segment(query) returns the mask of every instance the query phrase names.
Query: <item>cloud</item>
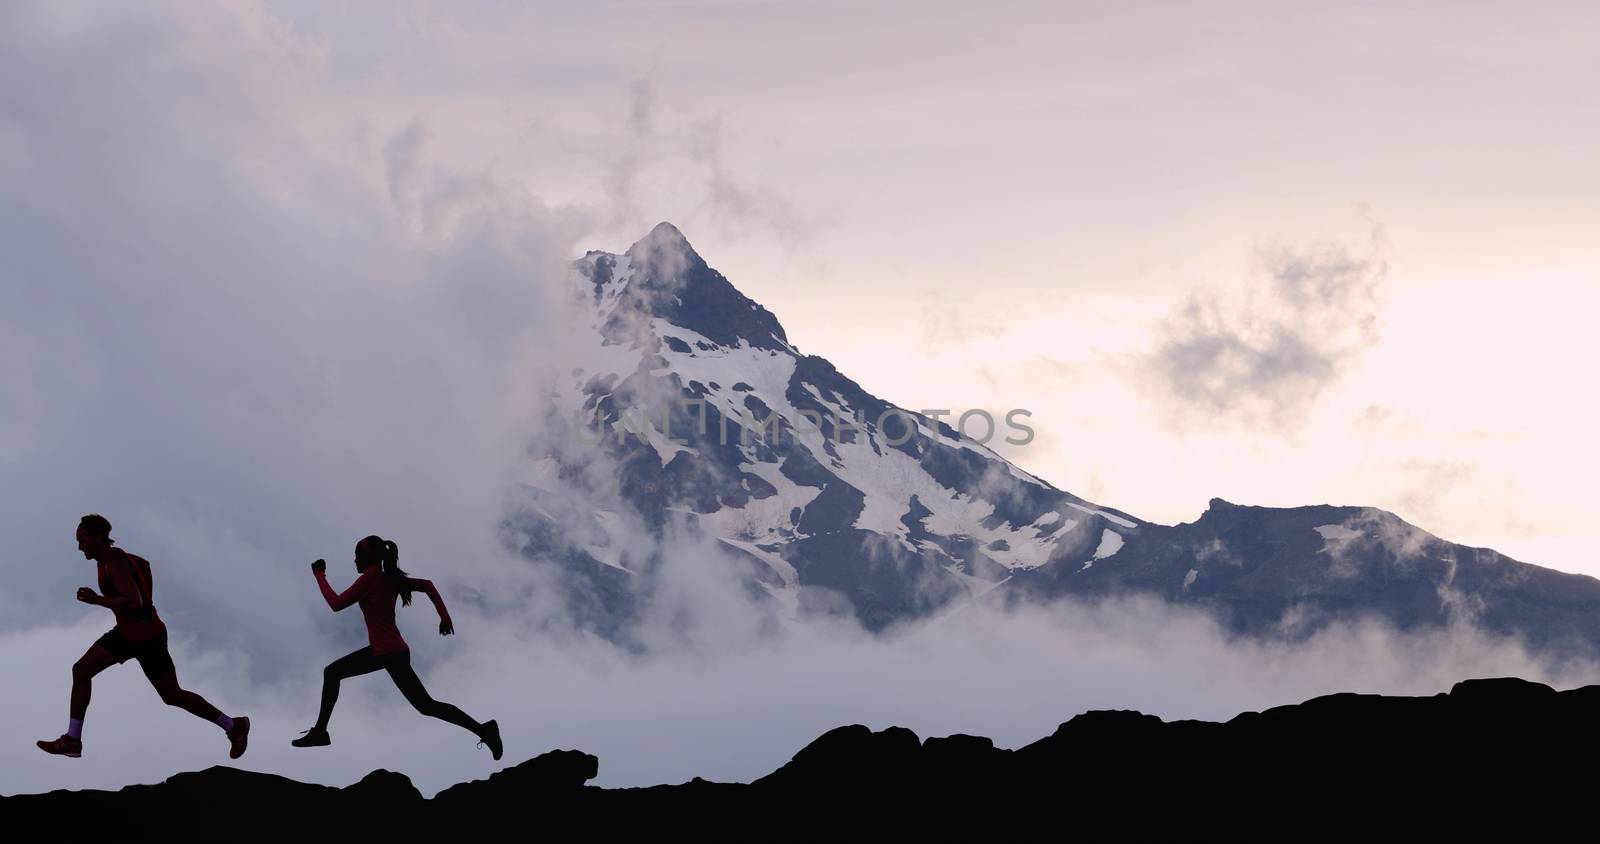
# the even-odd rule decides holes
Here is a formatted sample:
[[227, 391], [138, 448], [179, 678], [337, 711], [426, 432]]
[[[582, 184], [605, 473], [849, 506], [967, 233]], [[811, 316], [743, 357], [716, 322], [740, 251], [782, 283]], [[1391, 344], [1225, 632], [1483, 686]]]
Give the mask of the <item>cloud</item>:
[[963, 346], [979, 341], [1002, 338], [1008, 330], [1000, 320], [976, 313], [971, 306], [949, 302], [946, 296], [935, 293], [931, 301], [925, 301], [920, 307], [919, 313], [923, 335], [929, 345], [935, 347], [950, 345]]
[[1381, 288], [1388, 272], [1387, 243], [1382, 229], [1373, 223], [1365, 246], [1356, 247], [1332, 241], [1303, 248], [1275, 242], [1258, 249], [1256, 269], [1244, 291], [1231, 295], [1208, 289], [1192, 291], [1183, 303], [1161, 323], [1155, 348], [1144, 355], [1140, 368], [1147, 388], [1164, 404], [1175, 423], [1227, 420], [1288, 430], [1298, 426], [1353, 361], [1380, 338]]
[[664, 194], [670, 194], [670, 206], [682, 209], [674, 222], [700, 230], [713, 227], [738, 238], [760, 232], [770, 234], [786, 249], [794, 250], [817, 230], [816, 223], [803, 217], [778, 191], [740, 176], [725, 155], [728, 115], [704, 115], [703, 109], [690, 105], [666, 106], [660, 85], [652, 74], [635, 80], [630, 86], [626, 107], [614, 145], [603, 162], [609, 219], [605, 228], [616, 233], [632, 233], [660, 220]]
[[334, 625], [309, 601], [302, 575], [310, 558], [337, 558], [367, 532], [396, 536], [403, 554], [450, 583], [503, 557], [494, 533], [520, 449], [537, 427], [543, 387], [565, 361], [560, 290], [583, 213], [552, 210], [481, 173], [457, 174], [428, 162], [425, 124], [411, 120], [368, 134], [320, 75], [319, 53], [259, 11], [242, 6], [184, 14], [117, 6], [84, 18], [52, 6], [10, 4], [0, 31], [0, 120], [24, 139], [30, 167], [13, 173], [0, 230], [0, 330], [8, 354], [0, 379], [8, 491], [0, 522], [8, 538], [3, 602], [23, 608], [0, 619], [0, 629], [19, 630], [77, 608], [54, 601], [90, 577], [68, 543], [77, 516], [92, 509], [110, 514], [124, 543], [157, 561], [162, 606], [179, 629], [204, 629], [212, 642], [253, 644], [252, 665], [266, 678], [292, 669]]
[[1397, 503], [1402, 511], [1422, 521], [1436, 523], [1442, 521], [1444, 516], [1441, 500], [1479, 473], [1480, 467], [1470, 460], [1451, 459], [1447, 460], [1406, 460], [1401, 465], [1405, 482], [1398, 494]]
[[637, 185], [642, 171], [648, 165], [655, 134], [658, 93], [654, 84], [649, 78], [635, 80], [629, 91], [626, 117], [622, 124], [624, 129], [619, 146], [610, 163], [606, 184], [611, 206], [622, 216], [612, 221], [614, 225], [638, 225], [645, 217], [635, 208]]
[[777, 192], [764, 186], [749, 184], [737, 176], [726, 161], [723, 150], [726, 133], [725, 118], [717, 117], [699, 121], [690, 132], [688, 150], [689, 159], [704, 169], [708, 195], [703, 207], [709, 222], [727, 227], [737, 234], [746, 234], [753, 228], [763, 228], [771, 232], [785, 248], [793, 250], [814, 233], [817, 225], [802, 218], [798, 211]]
[[[1455, 585], [1458, 568], [1457, 556], [1440, 539], [1392, 514], [1374, 508], [1364, 508], [1335, 526], [1322, 526], [1324, 541], [1322, 552], [1330, 558], [1329, 575], [1334, 578], [1369, 577], [1387, 577], [1391, 572], [1373, 572], [1373, 566], [1419, 572], [1434, 579], [1435, 592], [1445, 616], [1458, 626], [1469, 627], [1475, 624], [1486, 608], [1484, 597], [1459, 590]], [[1387, 554], [1374, 554], [1379, 549]]]

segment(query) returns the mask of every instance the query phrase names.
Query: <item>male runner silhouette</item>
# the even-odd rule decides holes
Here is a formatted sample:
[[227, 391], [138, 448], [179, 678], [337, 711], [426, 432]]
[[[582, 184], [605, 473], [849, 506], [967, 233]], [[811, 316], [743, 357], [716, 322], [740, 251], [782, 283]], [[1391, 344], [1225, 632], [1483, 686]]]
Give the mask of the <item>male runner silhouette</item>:
[[81, 729], [91, 695], [92, 677], [111, 666], [135, 658], [163, 701], [222, 727], [231, 743], [229, 758], [239, 758], [246, 750], [250, 723], [247, 717], [229, 718], [196, 693], [180, 688], [168, 647], [166, 627], [153, 606], [151, 571], [148, 561], [117, 548], [110, 537], [111, 523], [102, 516], [93, 513], [82, 518], [75, 537], [83, 556], [96, 562], [100, 594], [85, 586], [77, 590], [77, 600], [111, 609], [117, 621], [113, 629], [102, 636], [73, 666], [68, 732], [54, 740], [36, 742], [47, 753], [77, 758], [82, 755]]
[[427, 594], [440, 617], [439, 634], [452, 635], [454, 625], [438, 590], [430, 580], [409, 577], [398, 565], [397, 544], [372, 534], [357, 543], [354, 556], [358, 579], [341, 595], [326, 581], [326, 561], [318, 559], [311, 567], [325, 601], [335, 613], [355, 603], [360, 605], [368, 631], [369, 645], [331, 662], [325, 669], [319, 713], [315, 726], [290, 743], [298, 747], [314, 747], [332, 744], [327, 729], [342, 680], [384, 669], [417, 712], [460, 726], [478, 736], [480, 743], [488, 745], [493, 759], [499, 760], [504, 750], [496, 720], [479, 723], [457, 707], [431, 698], [410, 663], [410, 649], [397, 628], [395, 617], [396, 600], [409, 606], [413, 590]]

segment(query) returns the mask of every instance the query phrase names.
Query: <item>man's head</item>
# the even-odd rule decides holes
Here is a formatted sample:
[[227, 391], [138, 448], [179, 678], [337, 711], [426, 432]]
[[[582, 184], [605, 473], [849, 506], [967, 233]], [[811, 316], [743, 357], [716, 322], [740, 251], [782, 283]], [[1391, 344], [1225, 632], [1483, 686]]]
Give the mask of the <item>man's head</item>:
[[76, 533], [76, 537], [79, 549], [87, 559], [97, 559], [111, 548], [114, 541], [110, 538], [111, 524], [105, 517], [97, 514], [90, 514], [82, 517]]

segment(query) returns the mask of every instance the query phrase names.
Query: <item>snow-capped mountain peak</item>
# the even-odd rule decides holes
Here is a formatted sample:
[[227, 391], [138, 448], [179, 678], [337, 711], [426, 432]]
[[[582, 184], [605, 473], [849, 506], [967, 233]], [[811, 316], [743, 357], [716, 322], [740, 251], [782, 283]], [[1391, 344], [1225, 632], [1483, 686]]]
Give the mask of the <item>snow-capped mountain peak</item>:
[[[590, 252], [574, 266], [595, 335], [590, 365], [573, 371], [561, 413], [610, 456], [621, 501], [573, 513], [558, 483], [532, 490], [523, 517], [513, 520], [528, 556], [560, 559], [586, 583], [574, 592], [613, 624], [626, 617], [639, 594], [630, 579], [650, 568], [648, 543], [630, 542], [622, 510], [653, 530], [678, 519], [751, 563], [754, 588], [792, 615], [812, 601], [837, 607], [841, 595], [863, 624], [875, 629], [968, 599], [1009, 601], [1136, 592], [1212, 608], [1229, 628], [1246, 634], [1299, 635], [1347, 615], [1377, 614], [1402, 627], [1470, 620], [1546, 642], [1579, 642], [1600, 651], [1600, 581], [1557, 573], [1431, 538], [1392, 515], [1364, 508], [1260, 508], [1214, 499], [1197, 522], [1170, 527], [1146, 523], [1054, 488], [935, 418], [898, 407], [868, 392], [823, 358], [799, 353], [776, 318], [708, 265], [676, 228], [663, 222], [621, 254]], [[544, 475], [556, 479], [578, 474], [558, 465]]]
[[644, 334], [649, 320], [656, 317], [721, 345], [737, 345], [740, 340], [755, 348], [791, 349], [783, 329], [774, 315], [738, 291], [722, 274], [709, 267], [677, 228], [663, 221], [621, 255], [592, 251], [578, 262], [578, 272], [592, 284], [595, 305], [605, 319], [604, 331], [614, 342]]
[[[676, 228], [663, 222], [622, 254], [591, 252], [575, 265], [600, 341], [596, 368], [574, 374], [571, 400], [583, 424], [595, 429], [620, 466], [622, 495], [652, 525], [678, 514], [765, 569], [764, 586], [790, 600], [809, 583], [862, 594], [869, 625], [901, 615], [906, 594], [932, 607], [958, 595], [983, 593], [1015, 571], [1044, 566], [1057, 559], [1105, 559], [1138, 522], [1057, 490], [938, 420], [892, 404], [867, 392], [823, 358], [800, 354], [771, 313], [744, 295], [700, 257]], [[614, 568], [637, 568], [620, 558]]]

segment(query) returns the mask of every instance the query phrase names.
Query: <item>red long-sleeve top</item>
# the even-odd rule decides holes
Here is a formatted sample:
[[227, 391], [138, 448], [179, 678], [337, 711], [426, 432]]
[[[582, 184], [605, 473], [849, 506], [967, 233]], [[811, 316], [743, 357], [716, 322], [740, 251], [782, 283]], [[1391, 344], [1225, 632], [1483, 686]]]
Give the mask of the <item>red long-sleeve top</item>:
[[[370, 645], [374, 654], [392, 653], [410, 649], [397, 628], [395, 617], [395, 607], [399, 593], [375, 565], [361, 574], [343, 594], [337, 594], [329, 584], [323, 571], [314, 572], [323, 596], [332, 610], [337, 612], [359, 602], [367, 628]], [[432, 581], [410, 577], [409, 582], [413, 590], [427, 594], [442, 620], [448, 619], [449, 615], [438, 591]]]

